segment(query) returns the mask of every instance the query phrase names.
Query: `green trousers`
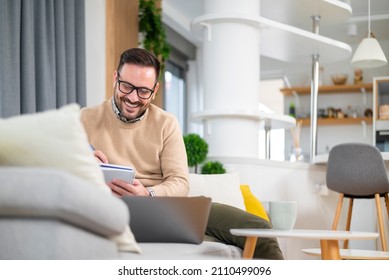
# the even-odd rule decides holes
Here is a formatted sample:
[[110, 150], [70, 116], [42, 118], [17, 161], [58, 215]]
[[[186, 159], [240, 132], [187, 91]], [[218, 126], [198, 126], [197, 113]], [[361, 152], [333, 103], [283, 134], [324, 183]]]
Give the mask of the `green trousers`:
[[[230, 229], [235, 228], [270, 228], [272, 227], [271, 223], [266, 220], [238, 208], [227, 205], [213, 202], [212, 204], [207, 226], [206, 232], [205, 234], [227, 244], [234, 245], [242, 249], [244, 248], [246, 237], [237, 236], [230, 234]], [[276, 238], [259, 238], [254, 252], [254, 258], [261, 259], [265, 259], [284, 260], [283, 255]]]

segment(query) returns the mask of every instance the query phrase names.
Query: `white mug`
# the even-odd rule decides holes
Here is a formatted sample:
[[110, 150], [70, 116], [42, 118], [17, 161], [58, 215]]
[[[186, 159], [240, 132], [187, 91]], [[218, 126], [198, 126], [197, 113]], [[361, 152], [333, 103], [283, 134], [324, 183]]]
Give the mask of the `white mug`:
[[269, 201], [269, 212], [270, 220], [272, 224], [274, 229], [289, 230], [293, 229], [295, 223], [297, 218], [297, 201]]

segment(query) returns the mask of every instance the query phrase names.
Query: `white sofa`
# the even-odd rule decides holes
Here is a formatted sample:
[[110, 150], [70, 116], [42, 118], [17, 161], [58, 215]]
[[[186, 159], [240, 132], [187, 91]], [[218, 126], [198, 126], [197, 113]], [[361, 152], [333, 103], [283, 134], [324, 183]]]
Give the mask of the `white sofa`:
[[119, 251], [117, 244], [110, 238], [121, 233], [123, 229], [129, 222], [129, 214], [127, 206], [118, 198], [96, 191], [96, 187], [85, 180], [61, 170], [48, 168], [18, 167], [0, 167], [0, 259], [146, 259], [187, 258], [191, 259], [202, 258], [240, 258], [241, 250], [236, 247], [212, 241], [205, 241], [201, 244], [157, 243], [138, 243], [141, 253]]
[[[208, 240], [199, 245], [186, 244], [136, 244], [128, 228], [130, 216], [126, 205], [119, 199], [113, 196], [105, 182], [103, 174], [90, 149], [87, 137], [79, 118], [79, 105], [73, 104], [59, 109], [35, 114], [18, 116], [0, 120], [0, 259], [96, 259], [139, 258], [202, 258], [206, 257], [239, 258], [242, 252], [239, 248]], [[201, 195], [210, 196], [214, 201], [232, 205], [244, 209], [243, 199], [239, 189], [239, 177], [234, 173], [221, 177], [208, 176], [205, 182], [203, 176], [191, 175], [190, 180], [191, 195]], [[141, 248], [142, 253], [137, 253], [137, 245]]]

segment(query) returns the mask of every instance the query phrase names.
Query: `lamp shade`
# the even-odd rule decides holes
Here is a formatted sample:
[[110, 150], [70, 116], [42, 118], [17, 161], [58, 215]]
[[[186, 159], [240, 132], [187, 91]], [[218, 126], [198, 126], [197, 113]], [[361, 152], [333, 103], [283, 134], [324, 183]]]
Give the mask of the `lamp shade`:
[[369, 37], [362, 40], [362, 41], [356, 50], [352, 59], [351, 63], [354, 67], [365, 68], [370, 68], [383, 66], [388, 62], [383, 51], [378, 42], [375, 38]]

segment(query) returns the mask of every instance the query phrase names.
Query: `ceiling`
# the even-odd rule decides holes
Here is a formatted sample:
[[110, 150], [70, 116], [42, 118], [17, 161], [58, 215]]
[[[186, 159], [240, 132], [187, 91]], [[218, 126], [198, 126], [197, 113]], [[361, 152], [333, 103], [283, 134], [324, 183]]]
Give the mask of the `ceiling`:
[[[351, 0], [347, 1], [325, 0], [321, 0], [324, 2], [345, 2], [350, 4], [352, 13], [344, 21], [336, 22], [332, 19], [321, 18], [319, 34], [342, 42], [351, 46], [353, 50], [362, 39], [367, 36], [368, 30], [368, 0]], [[210, 0], [162, 0], [162, 8], [164, 15], [164, 22], [191, 42], [198, 45], [199, 43], [190, 31], [190, 25], [191, 21], [200, 16], [205, 14], [204, 9], [204, 1], [212, 1]], [[312, 19], [309, 17], [305, 18], [301, 16], [301, 7], [306, 0], [261, 0], [261, 6], [260, 16], [309, 31], [313, 30]], [[389, 47], [389, 0], [371, 0], [370, 6], [371, 30], [382, 46], [387, 57], [389, 57], [389, 50], [385, 49], [385, 45]], [[279, 74], [285, 75], [289, 72], [298, 72], [295, 65], [275, 60], [271, 58], [262, 56], [261, 59], [261, 72], [262, 76], [280, 75]], [[307, 71], [306, 65], [300, 71]], [[294, 19], [291, 15], [297, 15]]]

